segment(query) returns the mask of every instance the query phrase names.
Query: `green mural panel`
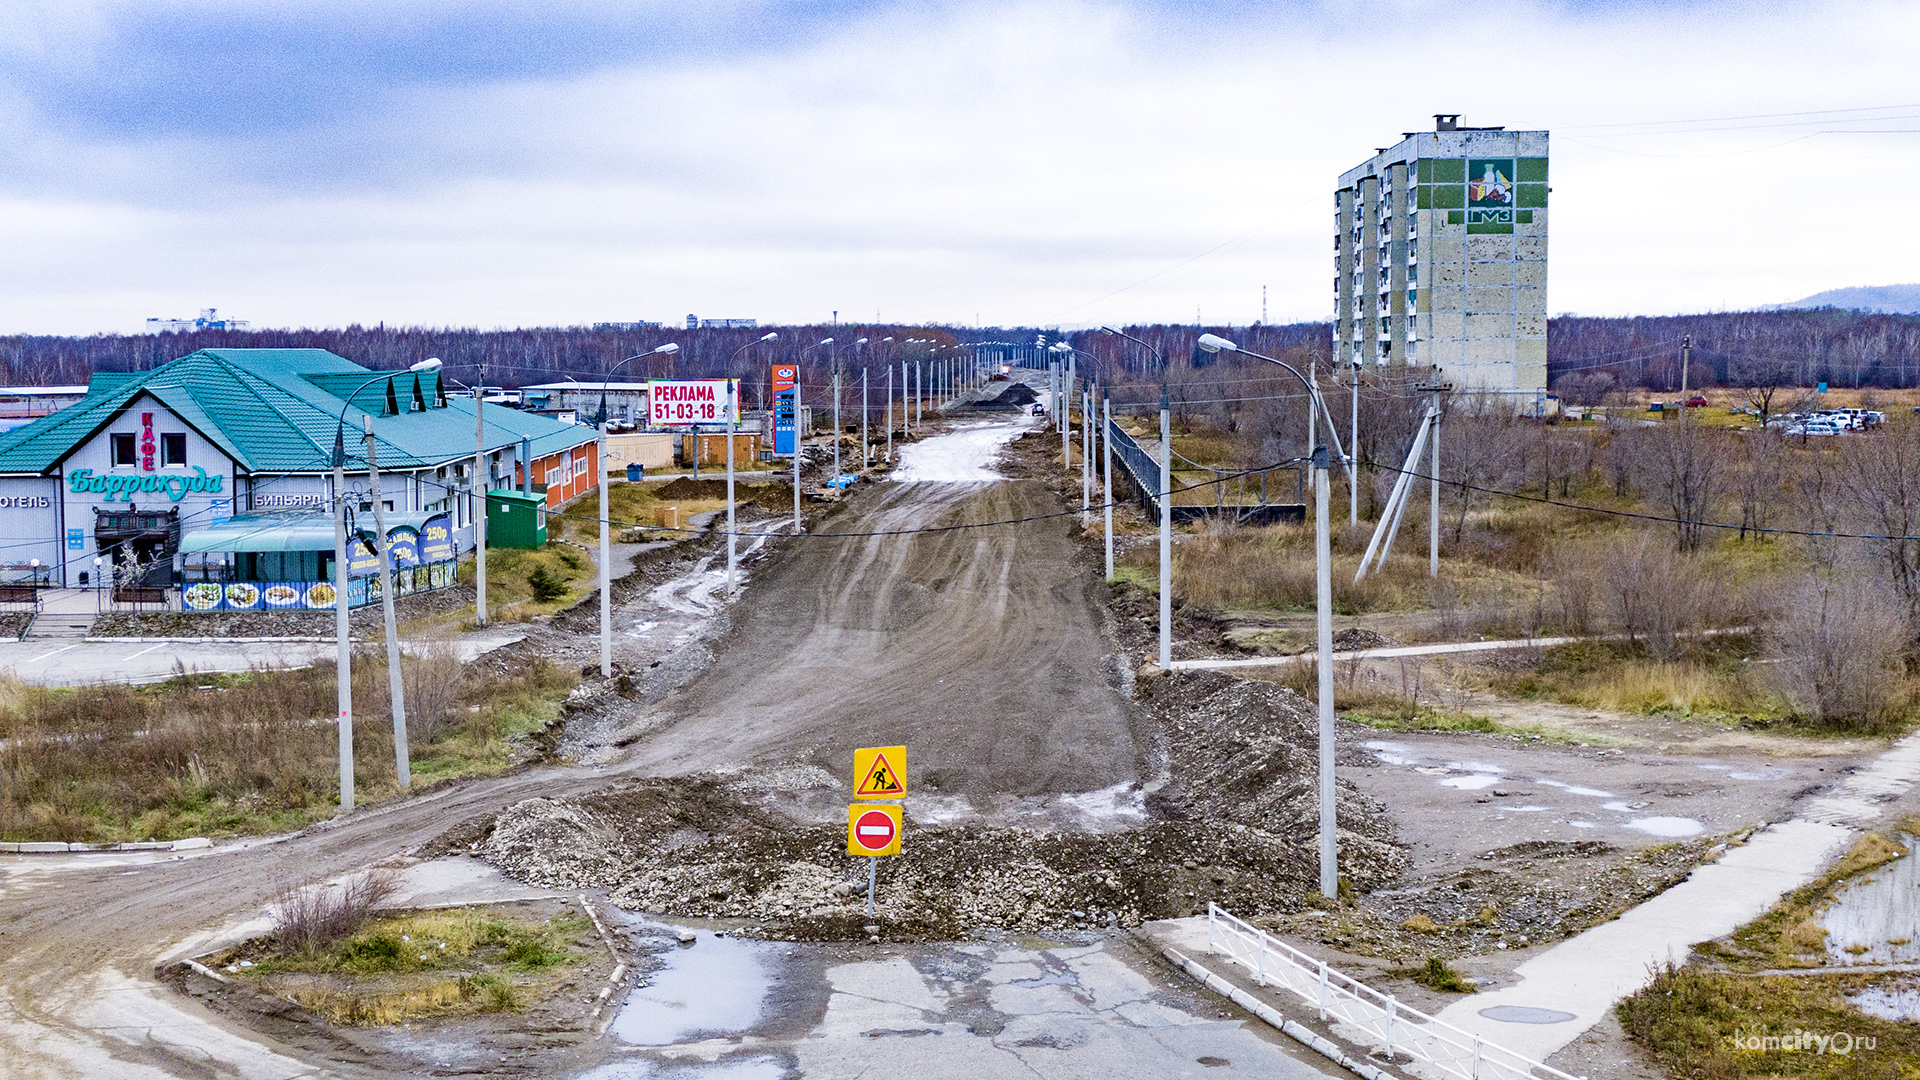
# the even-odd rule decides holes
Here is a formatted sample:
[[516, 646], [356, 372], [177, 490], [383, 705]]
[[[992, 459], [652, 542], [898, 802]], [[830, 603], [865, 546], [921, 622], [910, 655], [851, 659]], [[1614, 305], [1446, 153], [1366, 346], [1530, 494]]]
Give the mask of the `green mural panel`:
[[1463, 209], [1465, 205], [1465, 191], [1463, 186], [1455, 184], [1435, 185], [1432, 189], [1432, 208], [1441, 209]]
[[1433, 183], [1432, 176], [1431, 159], [1417, 159], [1416, 166], [1416, 178], [1418, 183], [1425, 184]]
[[1517, 186], [1517, 206], [1525, 208], [1543, 208], [1547, 206], [1547, 198], [1548, 190], [1546, 184], [1530, 184], [1524, 183]]
[[1433, 188], [1429, 185], [1422, 184], [1416, 188], [1416, 209], [1432, 209], [1432, 194]]
[[1512, 234], [1514, 230], [1513, 224], [1488, 222], [1475, 222], [1467, 225], [1466, 231], [1470, 234], [1482, 234], [1505, 235]]
[[1516, 167], [1516, 180], [1521, 183], [1548, 183], [1548, 159], [1543, 157], [1532, 158], [1519, 158]]
[[1461, 210], [1452, 210], [1448, 212], [1447, 219], [1448, 225], [1457, 225], [1464, 224], [1465, 220], [1465, 213], [1463, 209]]
[[1464, 183], [1466, 175], [1466, 163], [1464, 159], [1431, 159], [1433, 183]]
[[1534, 221], [1534, 216], [1532, 210], [1522, 210], [1517, 212], [1517, 221], [1521, 224], [1532, 224]]

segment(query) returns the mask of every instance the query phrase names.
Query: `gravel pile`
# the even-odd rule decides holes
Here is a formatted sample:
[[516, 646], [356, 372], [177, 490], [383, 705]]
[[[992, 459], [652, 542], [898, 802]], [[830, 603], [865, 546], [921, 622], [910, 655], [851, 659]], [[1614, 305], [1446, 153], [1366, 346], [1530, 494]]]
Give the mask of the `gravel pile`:
[[[460, 843], [513, 877], [543, 886], [605, 888], [620, 907], [674, 916], [747, 920], [746, 933], [786, 940], [847, 940], [867, 936], [867, 925], [881, 925], [889, 938], [952, 939], [987, 930], [1034, 931], [1121, 926], [1202, 912], [1210, 899], [1247, 914], [1283, 915], [1304, 910], [1317, 882], [1314, 723], [1310, 704], [1284, 688], [1209, 672], [1151, 679], [1146, 701], [1162, 718], [1169, 780], [1147, 801], [1148, 820], [1137, 828], [1094, 834], [987, 825], [928, 826], [915, 821], [909, 798], [902, 856], [881, 860], [875, 917], [864, 914], [867, 860], [846, 856], [844, 826], [795, 821], [767, 805], [779, 798], [815, 790], [843, 797], [840, 780], [814, 767], [792, 766], [720, 776], [641, 780], [579, 800], [528, 800], [459, 833]], [[1362, 890], [1383, 886], [1406, 866], [1379, 806], [1343, 784], [1340, 796], [1343, 877]]]

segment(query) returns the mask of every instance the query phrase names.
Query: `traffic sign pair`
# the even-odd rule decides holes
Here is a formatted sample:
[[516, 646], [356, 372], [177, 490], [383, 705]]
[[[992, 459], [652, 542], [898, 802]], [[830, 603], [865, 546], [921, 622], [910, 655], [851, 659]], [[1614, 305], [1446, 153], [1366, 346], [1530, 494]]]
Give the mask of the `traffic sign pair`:
[[[899, 854], [902, 829], [902, 806], [897, 803], [877, 802], [857, 803], [848, 807], [848, 854], [856, 856], [885, 856]], [[867, 800], [904, 798], [906, 792], [906, 748], [900, 746], [855, 749], [855, 798]]]

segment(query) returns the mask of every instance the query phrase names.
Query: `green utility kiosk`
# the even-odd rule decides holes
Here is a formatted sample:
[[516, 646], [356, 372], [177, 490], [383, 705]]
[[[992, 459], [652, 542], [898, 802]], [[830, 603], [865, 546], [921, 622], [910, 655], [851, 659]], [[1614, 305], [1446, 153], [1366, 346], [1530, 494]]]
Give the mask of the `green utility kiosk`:
[[488, 492], [487, 542], [489, 547], [536, 549], [547, 544], [546, 498], [545, 494], [526, 494], [506, 489]]

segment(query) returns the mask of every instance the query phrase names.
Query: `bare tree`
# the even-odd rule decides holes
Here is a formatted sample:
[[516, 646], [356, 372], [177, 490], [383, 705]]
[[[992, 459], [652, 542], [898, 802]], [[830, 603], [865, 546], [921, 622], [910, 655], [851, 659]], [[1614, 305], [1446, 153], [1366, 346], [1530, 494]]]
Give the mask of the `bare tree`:
[[1787, 411], [1786, 407], [1776, 408], [1776, 403], [1785, 401], [1796, 387], [1794, 365], [1786, 359], [1774, 356], [1758, 356], [1740, 359], [1730, 364], [1729, 379], [1741, 388], [1742, 397], [1755, 412], [1763, 429], [1771, 418], [1783, 411]]
[[1880, 537], [1868, 542], [1881, 571], [1906, 606], [1911, 624], [1920, 628], [1920, 538], [1920, 489], [1920, 425], [1903, 424], [1878, 437], [1848, 439], [1842, 450], [1840, 480], [1856, 531]]
[[1842, 574], [1822, 578], [1809, 575], [1785, 596], [1767, 635], [1774, 684], [1789, 701], [1822, 723], [1845, 730], [1872, 731], [1885, 727], [1897, 688], [1908, 622], [1899, 602], [1864, 576]]
[[1739, 441], [1738, 462], [1734, 481], [1741, 511], [1741, 539], [1747, 538], [1750, 531], [1756, 539], [1764, 537], [1780, 504], [1785, 477], [1786, 452], [1780, 434], [1762, 429], [1747, 433]]
[[1709, 522], [1723, 494], [1727, 474], [1723, 436], [1694, 423], [1665, 424], [1651, 430], [1646, 441], [1642, 469], [1645, 489], [1657, 493], [1674, 519], [1678, 550], [1689, 552], [1699, 549]]

